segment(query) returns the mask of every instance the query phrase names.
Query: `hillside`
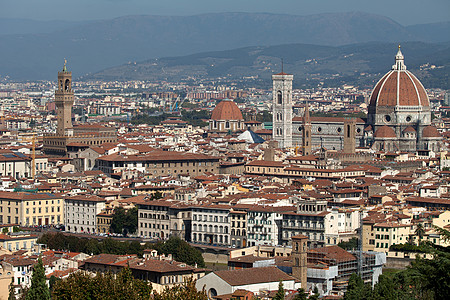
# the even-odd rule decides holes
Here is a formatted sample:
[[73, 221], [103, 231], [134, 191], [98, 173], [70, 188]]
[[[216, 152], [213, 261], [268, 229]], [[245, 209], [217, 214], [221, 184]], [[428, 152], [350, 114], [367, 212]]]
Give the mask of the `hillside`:
[[[8, 76], [15, 80], [54, 79], [55, 71], [61, 67], [64, 58], [68, 59], [70, 67], [76, 77], [128, 62], [141, 61], [151, 58], [186, 55], [201, 52], [227, 50], [257, 45], [268, 46], [297, 43], [336, 46], [375, 41], [388, 42], [419, 41], [447, 41], [449, 36], [449, 24], [446, 23], [419, 25], [405, 27], [386, 17], [362, 12], [323, 14], [305, 16], [259, 13], [224, 13], [189, 16], [128, 16], [107, 20], [83, 22], [32, 22], [25, 20], [5, 19], [1, 20], [0, 41], [2, 45], [0, 49], [0, 77]], [[51, 26], [56, 27], [51, 32]]]
[[[178, 57], [171, 57], [149, 60], [139, 63], [130, 63], [101, 71], [83, 78], [87, 80], [149, 80], [158, 81], [162, 80], [175, 81], [195, 79], [236, 80], [245, 77], [252, 77], [248, 82], [265, 85], [269, 84], [271, 74], [281, 70], [281, 62], [280, 58], [284, 58], [284, 70], [295, 75], [294, 85], [299, 86], [317, 86], [321, 81], [330, 86], [348, 83], [371, 86], [378, 78], [392, 67], [397, 49], [397, 43], [379, 43], [373, 42], [335, 47], [299, 44], [292, 44], [261, 47], [248, 47], [224, 51], [208, 52]], [[450, 44], [432, 44], [417, 42], [408, 42], [401, 45], [407, 67], [415, 73], [427, 87], [449, 88], [448, 76], [450, 64]], [[430, 65], [437, 65], [433, 70]], [[257, 77], [256, 83], [254, 77]]]

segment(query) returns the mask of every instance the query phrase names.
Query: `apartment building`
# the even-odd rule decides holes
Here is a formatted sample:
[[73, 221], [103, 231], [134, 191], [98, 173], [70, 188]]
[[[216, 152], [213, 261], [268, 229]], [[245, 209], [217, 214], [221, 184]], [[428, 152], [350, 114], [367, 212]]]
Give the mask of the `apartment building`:
[[78, 195], [74, 196], [68, 197], [64, 199], [65, 223], [65, 230], [69, 232], [80, 233], [95, 233], [98, 227], [97, 220], [97, 215], [101, 213], [101, 211], [105, 209], [106, 205], [106, 200], [100, 197], [92, 195]]
[[229, 220], [230, 206], [226, 205], [197, 205], [192, 207], [192, 218], [191, 241], [195, 243], [222, 246], [230, 246], [230, 224]]
[[367, 251], [388, 252], [391, 245], [396, 244], [403, 244], [407, 243], [410, 235], [414, 233], [413, 225], [409, 224], [402, 224], [398, 222], [389, 222], [385, 221], [377, 223], [370, 220], [365, 220], [363, 224], [363, 250]]
[[64, 223], [64, 213], [63, 215], [64, 203], [63, 198], [52, 194], [43, 193], [13, 192], [0, 191], [0, 223], [12, 224], [12, 223], [24, 226], [47, 225], [55, 225]]
[[172, 151], [167, 151], [155, 150], [147, 154], [125, 155], [117, 153], [100, 157], [97, 159], [98, 167], [100, 170], [107, 174], [117, 173], [126, 170], [135, 170], [155, 176], [161, 176], [183, 174], [188, 174], [193, 176], [197, 176], [206, 172], [219, 173], [219, 158], [207, 155], [190, 153], [185, 152], [183, 153]]
[[231, 231], [230, 229], [231, 247], [234, 248], [243, 248], [247, 247], [247, 227], [248, 221], [247, 216], [247, 212], [238, 210], [231, 209], [229, 215], [230, 221], [230, 225]]
[[294, 206], [280, 206], [278, 207], [272, 206], [254, 205], [247, 209], [248, 221], [248, 246], [265, 245], [280, 245], [281, 223], [283, 218], [283, 214], [294, 210]]
[[154, 201], [146, 200], [141, 201], [143, 202], [137, 203], [138, 211], [138, 231], [139, 235], [148, 238], [160, 239], [164, 239], [168, 238], [171, 234], [170, 214], [169, 211], [173, 203], [169, 201], [159, 200]]

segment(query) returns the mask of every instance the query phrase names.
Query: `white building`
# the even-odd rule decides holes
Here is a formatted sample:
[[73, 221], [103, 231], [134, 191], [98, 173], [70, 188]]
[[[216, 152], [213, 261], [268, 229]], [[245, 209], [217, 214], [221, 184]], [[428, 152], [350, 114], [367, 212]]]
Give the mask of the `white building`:
[[276, 267], [271, 266], [269, 267], [247, 268], [248, 269], [230, 270], [218, 271], [212, 272], [197, 280], [196, 286], [197, 290], [202, 290], [204, 286], [210, 300], [214, 296], [230, 294], [239, 289], [247, 290], [257, 294], [264, 291], [277, 291], [280, 281], [281, 281], [285, 290], [296, 290], [301, 287], [301, 284], [293, 277], [285, 273]]
[[65, 219], [65, 230], [69, 232], [82, 233], [96, 233], [97, 220], [96, 216], [105, 208], [106, 200], [102, 198], [96, 196], [90, 195], [77, 195], [65, 199], [64, 209]]
[[208, 244], [224, 246], [229, 246], [231, 241], [230, 236], [230, 224], [229, 217], [230, 207], [225, 205], [211, 205], [207, 206], [196, 206], [192, 208], [191, 239], [192, 243]]
[[279, 207], [256, 205], [250, 208], [247, 213], [248, 215], [248, 246], [265, 245], [280, 245], [281, 243], [279, 236], [281, 224], [283, 217], [282, 213], [287, 212], [291, 212], [295, 209], [290, 206]]

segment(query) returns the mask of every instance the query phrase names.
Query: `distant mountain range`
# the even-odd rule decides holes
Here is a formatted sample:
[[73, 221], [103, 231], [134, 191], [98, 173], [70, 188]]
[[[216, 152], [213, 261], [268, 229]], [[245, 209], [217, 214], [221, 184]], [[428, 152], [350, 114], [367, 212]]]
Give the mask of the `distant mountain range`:
[[[295, 75], [294, 85], [316, 86], [321, 82], [325, 82], [329, 85], [340, 85], [344, 83], [372, 86], [380, 76], [388, 71], [394, 63], [397, 50], [397, 43], [388, 43], [372, 42], [367, 43], [348, 45], [335, 47], [300, 44], [291, 44], [272, 46], [248, 47], [225, 51], [207, 52], [185, 56], [154, 59], [138, 63], [129, 63], [101, 71], [88, 76], [82, 79], [89, 80], [147, 80], [158, 81], [165, 80], [172, 81], [187, 80], [191, 78], [204, 79], [216, 79], [221, 80], [247, 78], [249, 82], [255, 81], [255, 76], [262, 84], [267, 85], [271, 75], [282, 70], [280, 57], [284, 59], [284, 71]], [[407, 42], [402, 45], [406, 66], [411, 70], [422, 80], [426, 87], [434, 87], [449, 88], [448, 76], [450, 69], [450, 43], [431, 44], [420, 42]]]
[[83, 22], [71, 22], [57, 21], [45, 22], [11, 19], [0, 19], [0, 77], [8, 76], [12, 79], [19, 80], [54, 79], [57, 70], [61, 68], [64, 58], [68, 58], [68, 65], [76, 77], [125, 63], [170, 56], [182, 56], [199, 52], [229, 50], [257, 45], [263, 47], [285, 44], [301, 43], [336, 47], [351, 44], [373, 42], [394, 42], [417, 41], [439, 43], [448, 41], [450, 36], [450, 22], [409, 26], [403, 26], [386, 17], [362, 12], [351, 12], [303, 16], [257, 13], [225, 13], [188, 16], [128, 16], [107, 20]]

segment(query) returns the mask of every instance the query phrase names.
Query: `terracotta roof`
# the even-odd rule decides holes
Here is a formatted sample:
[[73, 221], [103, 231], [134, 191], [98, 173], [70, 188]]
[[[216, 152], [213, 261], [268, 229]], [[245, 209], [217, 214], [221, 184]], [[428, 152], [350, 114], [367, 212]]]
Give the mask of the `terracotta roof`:
[[241, 112], [237, 105], [233, 101], [229, 100], [223, 100], [217, 105], [213, 111], [211, 116], [211, 120], [243, 120], [243, 117]]
[[376, 85], [370, 98], [369, 106], [388, 106], [390, 107], [399, 105], [400, 106], [429, 106], [429, 99], [423, 86], [417, 78], [410, 72], [406, 70], [391, 70], [381, 78], [381, 79]]
[[384, 125], [376, 130], [374, 136], [378, 138], [395, 138], [397, 137], [394, 131], [391, 127], [389, 127], [386, 125]]
[[405, 133], [409, 132], [416, 133], [416, 130], [411, 126], [409, 126], [403, 130], [403, 133]]
[[327, 258], [336, 260], [338, 262], [349, 261], [356, 260], [356, 257], [352, 254], [350, 253], [338, 246], [329, 246], [327, 247], [310, 249], [309, 252], [315, 252], [324, 254]]
[[170, 261], [151, 259], [149, 260], [141, 261], [137, 261], [130, 263], [130, 269], [133, 269], [153, 272], [162, 273], [185, 272], [191, 273], [196, 269], [184, 263], [174, 261]]
[[261, 267], [259, 268], [250, 268], [235, 270], [231, 270], [217, 271], [213, 273], [218, 276], [232, 286], [241, 286], [251, 284], [274, 282], [296, 280], [276, 267]]
[[437, 128], [431, 125], [427, 126], [423, 129], [422, 134], [423, 137], [441, 137], [440, 133], [438, 132]]

